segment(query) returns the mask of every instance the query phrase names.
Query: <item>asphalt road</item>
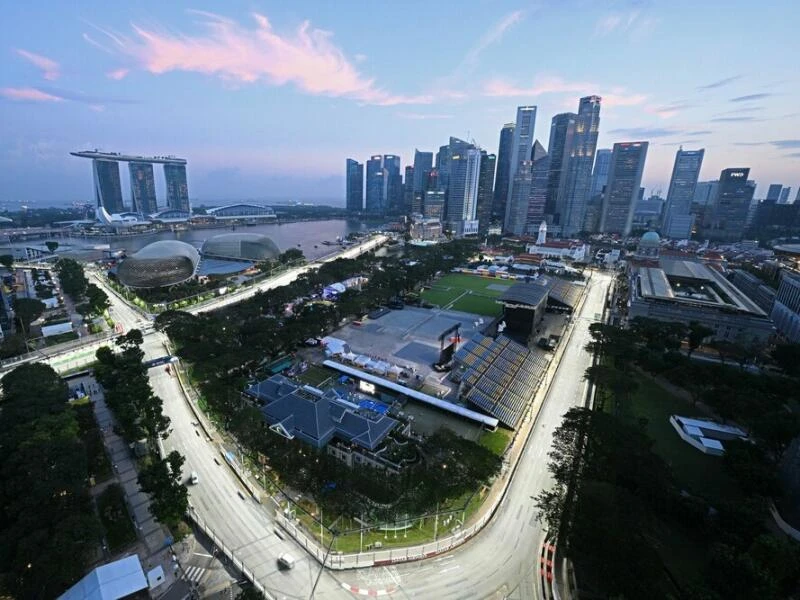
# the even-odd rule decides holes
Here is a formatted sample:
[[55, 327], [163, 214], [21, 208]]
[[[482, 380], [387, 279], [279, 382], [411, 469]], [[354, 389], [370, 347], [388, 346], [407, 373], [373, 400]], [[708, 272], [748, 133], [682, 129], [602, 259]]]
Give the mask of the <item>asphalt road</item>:
[[[533, 497], [552, 483], [546, 465], [553, 431], [566, 410], [583, 402], [587, 385], [582, 376], [592, 358], [583, 348], [589, 340], [588, 325], [599, 319], [611, 277], [602, 273], [595, 273], [550, 388], [505, 500], [490, 524], [466, 544], [446, 554], [429, 560], [386, 567], [323, 573], [314, 598], [354, 598], [349, 586], [376, 591], [394, 587], [393, 598], [520, 599], [537, 598], [537, 554], [545, 535], [536, 517]], [[172, 420], [173, 432], [164, 443], [165, 450], [178, 449], [186, 458], [184, 476], [196, 470], [200, 483], [190, 487], [190, 500], [195, 512], [255, 573], [258, 580], [277, 598], [308, 598], [319, 569], [318, 563], [306, 555], [288, 536], [278, 538], [271, 520], [272, 507], [261, 506], [251, 499], [230, 469], [226, 467], [218, 447], [208, 442], [187, 405], [177, 380], [161, 367], [150, 371], [154, 391], [164, 400], [164, 411]], [[144, 320], [112, 294], [113, 314], [126, 328], [143, 326]], [[144, 349], [148, 359], [163, 356], [165, 339], [160, 333], [147, 334]], [[278, 570], [277, 555], [289, 551], [298, 561], [291, 571]]]

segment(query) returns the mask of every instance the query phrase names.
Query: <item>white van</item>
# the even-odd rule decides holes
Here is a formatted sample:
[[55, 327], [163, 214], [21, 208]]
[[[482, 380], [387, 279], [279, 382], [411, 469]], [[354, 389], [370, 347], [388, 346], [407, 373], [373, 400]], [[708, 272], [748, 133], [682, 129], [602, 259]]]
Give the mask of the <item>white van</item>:
[[287, 553], [282, 553], [278, 558], [278, 563], [280, 567], [287, 569], [292, 569], [295, 563], [295, 559], [291, 555]]
[[190, 480], [191, 484], [195, 485], [199, 483], [199, 479], [198, 474], [194, 471], [192, 471], [190, 476]]

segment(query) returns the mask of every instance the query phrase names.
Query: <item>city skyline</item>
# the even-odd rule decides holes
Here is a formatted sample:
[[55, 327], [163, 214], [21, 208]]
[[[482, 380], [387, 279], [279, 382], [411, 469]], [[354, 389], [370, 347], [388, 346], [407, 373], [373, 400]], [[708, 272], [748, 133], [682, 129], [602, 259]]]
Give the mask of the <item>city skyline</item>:
[[[395, 52], [405, 35], [401, 6], [338, 12], [320, 2], [297, 9], [237, 4], [216, 15], [209, 6], [110, 7], [89, 1], [78, 9], [57, 5], [38, 9], [19, 4], [10, 6], [0, 30], [6, 43], [0, 52], [0, 115], [4, 124], [0, 147], [0, 180], [4, 203], [92, 201], [93, 191], [82, 164], [67, 154], [78, 147], [137, 153], [170, 152], [188, 157], [190, 194], [201, 201], [256, 198], [325, 199], [344, 206], [345, 183], [341, 165], [348, 156], [363, 161], [371, 155], [395, 154], [404, 166], [413, 164], [414, 148], [435, 151], [450, 135], [466, 139], [495, 154], [502, 125], [513, 120], [517, 105], [537, 105], [540, 120], [535, 138], [548, 141], [551, 117], [574, 109], [577, 98], [595, 94], [603, 97], [603, 117], [596, 148], [638, 139], [651, 142], [642, 185], [666, 195], [676, 147], [707, 149], [700, 180], [711, 180], [729, 165], [746, 164], [757, 183], [756, 198], [766, 197], [768, 184], [777, 182], [797, 190], [800, 141], [785, 133], [800, 125], [792, 99], [800, 86], [792, 74], [792, 4], [777, 2], [770, 15], [747, 12], [744, 2], [733, 2], [723, 14], [706, 6], [692, 6], [693, 19], [686, 21], [683, 3], [667, 6], [621, 2], [600, 6], [570, 2], [541, 7], [477, 4], [469, 9], [473, 18], [459, 28], [434, 36], [433, 21], [414, 26], [421, 43]], [[734, 41], [761, 27], [772, 31], [758, 57]], [[443, 42], [464, 52], [448, 56], [438, 50]], [[131, 188], [125, 171], [121, 187], [127, 204]], [[238, 43], [249, 50], [244, 58], [232, 51]], [[531, 63], [531, 55], [549, 58]], [[561, 52], [539, 52], [557, 46]]]

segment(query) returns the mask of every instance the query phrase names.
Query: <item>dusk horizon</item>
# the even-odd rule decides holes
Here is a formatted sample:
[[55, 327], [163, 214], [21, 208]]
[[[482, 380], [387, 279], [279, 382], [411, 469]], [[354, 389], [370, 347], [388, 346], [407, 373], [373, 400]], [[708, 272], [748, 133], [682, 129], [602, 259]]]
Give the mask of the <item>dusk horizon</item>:
[[[489, 153], [497, 153], [500, 128], [514, 119], [517, 105], [538, 106], [534, 137], [547, 146], [551, 117], [576, 108], [580, 96], [602, 96], [598, 149], [629, 141], [650, 142], [642, 183], [648, 193], [666, 193], [677, 149], [706, 149], [700, 180], [716, 180], [724, 167], [747, 167], [758, 186], [754, 197], [763, 198], [771, 182], [798, 189], [799, 140], [790, 135], [800, 124], [793, 100], [800, 87], [792, 73], [792, 4], [780, 1], [769, 14], [747, 12], [744, 2], [732, 3], [725, 12], [681, 2], [665, 7], [649, 2], [613, 2], [601, 7], [578, 1], [556, 5], [477, 4], [457, 30], [440, 28], [437, 19], [408, 19], [423, 5], [353, 10], [343, 14], [321, 3], [288, 10], [278, 5], [239, 5], [218, 15], [210, 2], [190, 7], [153, 6], [149, 10], [85, 4], [81, 8], [9, 6], [4, 20], [0, 104], [4, 133], [0, 146], [0, 180], [3, 206], [64, 204], [93, 200], [91, 166], [68, 152], [93, 149], [144, 155], [175, 155], [188, 159], [187, 175], [192, 202], [290, 199], [344, 205], [346, 158], [365, 162], [372, 154], [399, 154], [403, 165], [411, 164], [415, 148], [434, 152], [452, 136], [474, 141]], [[767, 31], [757, 55], [740, 41], [755, 31]]]

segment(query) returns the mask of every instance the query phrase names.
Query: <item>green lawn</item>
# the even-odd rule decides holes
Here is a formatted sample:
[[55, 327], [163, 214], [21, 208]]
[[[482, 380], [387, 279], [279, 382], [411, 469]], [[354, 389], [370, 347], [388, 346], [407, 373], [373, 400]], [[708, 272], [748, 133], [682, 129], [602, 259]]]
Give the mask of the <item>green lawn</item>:
[[[507, 280], [456, 273], [447, 275], [439, 279], [429, 288], [424, 291], [421, 296], [423, 300], [431, 304], [441, 307], [447, 306], [455, 301], [452, 307], [455, 310], [490, 316], [501, 315], [502, 307], [494, 301], [513, 283]], [[503, 290], [489, 288], [489, 286], [503, 286]]]
[[513, 432], [506, 429], [498, 428], [494, 431], [482, 431], [478, 444], [488, 449], [498, 456], [501, 456], [510, 442]]
[[494, 317], [502, 314], [502, 305], [497, 303], [495, 298], [488, 298], [471, 294], [460, 298], [452, 305], [452, 310]]
[[647, 419], [647, 432], [654, 441], [654, 449], [670, 466], [678, 483], [693, 493], [706, 498], [713, 503], [720, 499], [734, 499], [740, 497], [739, 489], [724, 471], [721, 458], [704, 454], [682, 441], [669, 422], [669, 416], [673, 414], [689, 417], [703, 417], [702, 413], [680, 398], [674, 396], [645, 375], [633, 375], [639, 385], [627, 410], [627, 417], [637, 421], [642, 418]]
[[112, 483], [97, 499], [97, 507], [100, 518], [106, 533], [106, 539], [109, 549], [112, 554], [119, 550], [136, 541], [136, 534], [131, 519], [128, 514], [124, 501], [124, 494], [120, 485]]

